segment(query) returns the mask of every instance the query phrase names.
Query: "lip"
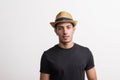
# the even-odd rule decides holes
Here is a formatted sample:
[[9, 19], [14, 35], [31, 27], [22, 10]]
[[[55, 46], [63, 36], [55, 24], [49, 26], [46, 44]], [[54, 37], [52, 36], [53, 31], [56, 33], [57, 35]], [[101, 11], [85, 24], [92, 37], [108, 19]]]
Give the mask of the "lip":
[[68, 38], [70, 36], [63, 36], [63, 38]]
[[70, 37], [68, 36], [62, 36], [65, 37]]

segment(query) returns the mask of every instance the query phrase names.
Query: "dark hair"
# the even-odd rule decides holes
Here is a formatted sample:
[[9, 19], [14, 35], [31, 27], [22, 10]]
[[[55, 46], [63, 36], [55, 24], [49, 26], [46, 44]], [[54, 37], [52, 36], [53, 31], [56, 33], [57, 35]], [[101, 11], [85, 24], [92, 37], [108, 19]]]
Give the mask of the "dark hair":
[[[61, 23], [64, 23], [62, 22], [58, 22], [60, 23], [56, 23], [54, 27], [56, 29], [57, 29], [57, 25]], [[74, 24], [71, 22], [70, 22], [73, 26], [74, 28]]]

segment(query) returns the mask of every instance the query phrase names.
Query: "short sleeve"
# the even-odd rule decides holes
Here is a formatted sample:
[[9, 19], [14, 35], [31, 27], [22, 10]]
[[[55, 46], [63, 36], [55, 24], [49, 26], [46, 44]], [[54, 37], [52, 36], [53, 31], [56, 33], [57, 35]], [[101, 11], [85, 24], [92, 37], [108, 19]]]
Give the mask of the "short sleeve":
[[87, 63], [85, 69], [86, 70], [88, 70], [94, 67], [94, 61], [92, 53], [88, 48], [87, 52], [88, 56]]
[[45, 51], [41, 57], [40, 70], [41, 73], [48, 73], [49, 75], [50, 71], [49, 67], [50, 69], [48, 61], [46, 57], [45, 53]]

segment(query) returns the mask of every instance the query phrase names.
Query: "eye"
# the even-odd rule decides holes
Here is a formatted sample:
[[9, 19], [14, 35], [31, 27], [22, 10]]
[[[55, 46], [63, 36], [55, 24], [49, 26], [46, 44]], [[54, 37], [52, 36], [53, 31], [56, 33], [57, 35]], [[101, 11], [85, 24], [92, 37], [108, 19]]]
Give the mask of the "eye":
[[57, 27], [58, 30], [62, 30], [62, 27], [60, 26]]
[[71, 29], [72, 27], [73, 26], [69, 25], [68, 24], [67, 29]]

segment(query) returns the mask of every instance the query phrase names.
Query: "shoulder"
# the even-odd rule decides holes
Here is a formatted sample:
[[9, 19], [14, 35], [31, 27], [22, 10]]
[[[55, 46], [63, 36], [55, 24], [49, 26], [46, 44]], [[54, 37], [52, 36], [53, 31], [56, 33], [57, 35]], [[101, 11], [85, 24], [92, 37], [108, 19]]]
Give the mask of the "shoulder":
[[80, 50], [80, 52], [83, 52], [88, 54], [89, 52], [91, 55], [91, 52], [89, 48], [85, 46], [75, 43], [76, 47], [76, 49]]
[[48, 55], [52, 53], [56, 52], [57, 48], [57, 44], [44, 51], [43, 55]]
[[89, 48], [85, 46], [75, 43], [76, 48], [78, 48], [84, 50], [88, 50]]

